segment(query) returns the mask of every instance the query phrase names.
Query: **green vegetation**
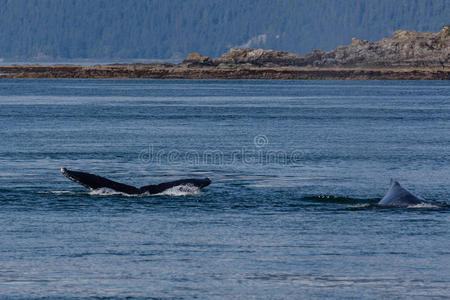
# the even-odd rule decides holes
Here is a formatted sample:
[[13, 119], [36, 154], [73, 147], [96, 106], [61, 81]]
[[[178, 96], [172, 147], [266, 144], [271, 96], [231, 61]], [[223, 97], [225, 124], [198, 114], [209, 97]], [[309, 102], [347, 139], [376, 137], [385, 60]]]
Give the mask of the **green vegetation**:
[[190, 52], [199, 52], [203, 55], [218, 56], [232, 47], [241, 46], [258, 47], [304, 53], [317, 49], [329, 50], [343, 44], [348, 44], [352, 37], [369, 40], [377, 40], [383, 37], [390, 37], [396, 29], [410, 29], [436, 32], [447, 22], [450, 15], [450, 0], [354, 0], [350, 1], [332, 0], [172, 0], [165, 1], [125, 0], [0, 0], [0, 58], [52, 57], [57, 58], [152, 58], [184, 57]]

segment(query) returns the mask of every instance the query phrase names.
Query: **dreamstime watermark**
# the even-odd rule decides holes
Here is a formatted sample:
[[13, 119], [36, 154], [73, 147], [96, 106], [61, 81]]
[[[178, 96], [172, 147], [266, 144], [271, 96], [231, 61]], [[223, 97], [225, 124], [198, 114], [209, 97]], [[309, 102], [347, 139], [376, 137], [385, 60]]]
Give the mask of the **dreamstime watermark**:
[[289, 165], [299, 165], [304, 155], [303, 151], [295, 150], [290, 152], [281, 150], [268, 150], [269, 140], [266, 135], [258, 135], [253, 138], [253, 147], [243, 147], [230, 151], [225, 152], [220, 150], [213, 150], [209, 149], [201, 151], [193, 150], [180, 151], [175, 149], [169, 150], [157, 150], [151, 145], [146, 149], [142, 150], [139, 154], [139, 159], [141, 163], [155, 165], [159, 164], [170, 165], [192, 164], [193, 165], [221, 165], [244, 164], [253, 165], [257, 164], [264, 165], [268, 164]]

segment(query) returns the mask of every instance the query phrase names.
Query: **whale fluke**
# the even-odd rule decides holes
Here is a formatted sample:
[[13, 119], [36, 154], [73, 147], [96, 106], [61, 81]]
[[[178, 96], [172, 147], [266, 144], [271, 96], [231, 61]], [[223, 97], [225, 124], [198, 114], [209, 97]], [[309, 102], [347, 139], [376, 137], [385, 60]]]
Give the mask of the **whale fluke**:
[[132, 195], [145, 194], [157, 194], [176, 186], [189, 185], [201, 188], [208, 186], [211, 182], [210, 178], [200, 179], [185, 179], [162, 183], [154, 185], [149, 185], [139, 188], [113, 181], [103, 177], [96, 175], [84, 172], [67, 170], [66, 168], [61, 168], [61, 173], [71, 180], [92, 190], [103, 188], [108, 188], [118, 192]]
[[398, 182], [391, 179], [390, 187], [388, 191], [384, 197], [379, 201], [378, 205], [382, 206], [401, 207], [406, 207], [423, 203], [427, 203], [424, 200], [414, 195], [404, 188]]

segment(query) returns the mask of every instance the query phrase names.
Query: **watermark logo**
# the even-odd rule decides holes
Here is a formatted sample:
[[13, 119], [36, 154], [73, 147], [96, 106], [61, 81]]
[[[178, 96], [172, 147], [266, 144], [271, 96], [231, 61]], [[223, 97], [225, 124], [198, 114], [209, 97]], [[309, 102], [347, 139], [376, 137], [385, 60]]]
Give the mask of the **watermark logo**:
[[263, 135], [258, 135], [254, 137], [254, 144], [257, 148], [261, 148], [267, 146], [269, 144], [269, 140], [268, 140], [267, 136]]

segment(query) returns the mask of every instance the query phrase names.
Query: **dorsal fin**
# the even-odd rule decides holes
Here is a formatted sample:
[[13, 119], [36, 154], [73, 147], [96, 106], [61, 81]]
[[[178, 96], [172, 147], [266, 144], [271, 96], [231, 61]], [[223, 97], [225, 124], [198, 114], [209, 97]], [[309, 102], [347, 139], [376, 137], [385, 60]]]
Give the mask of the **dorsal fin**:
[[391, 177], [391, 182], [390, 187], [388, 191], [383, 198], [379, 201], [378, 205], [383, 206], [392, 206], [403, 207], [423, 203], [423, 199], [420, 198], [414, 195], [405, 188], [401, 186], [399, 182], [394, 180]]

